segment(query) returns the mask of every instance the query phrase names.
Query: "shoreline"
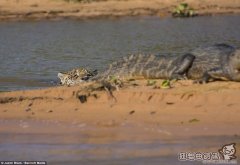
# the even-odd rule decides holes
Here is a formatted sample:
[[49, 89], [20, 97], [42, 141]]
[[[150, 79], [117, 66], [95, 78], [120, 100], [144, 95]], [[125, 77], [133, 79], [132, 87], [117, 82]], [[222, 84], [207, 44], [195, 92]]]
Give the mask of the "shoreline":
[[[131, 123], [131, 127], [135, 128], [139, 132], [142, 126], [157, 129], [161, 128], [165, 131], [161, 132], [164, 135], [168, 134], [172, 137], [190, 136], [219, 136], [223, 135], [236, 136], [240, 134], [238, 129], [240, 114], [238, 110], [240, 93], [240, 84], [236, 82], [214, 82], [203, 85], [194, 84], [188, 80], [177, 82], [172, 89], [156, 89], [152, 86], [146, 86], [147, 80], [136, 80], [137, 87], [131, 86], [112, 92], [116, 100], [109, 97], [105, 91], [95, 91], [88, 93], [82, 90], [82, 86], [66, 87], [52, 87], [44, 89], [20, 91], [4, 92], [0, 92], [0, 111], [1, 115], [0, 120], [12, 121], [16, 120], [29, 121], [34, 121], [45, 120], [70, 123], [78, 123], [101, 129], [107, 128], [118, 129], [122, 129], [123, 124]], [[13, 125], [11, 126], [6, 125], [6, 128], [2, 127], [1, 130], [16, 130]], [[82, 102], [79, 96], [86, 96], [86, 101]], [[157, 80], [157, 84], [160, 84], [162, 80]], [[188, 132], [180, 131], [179, 128]]]
[[[240, 143], [239, 138], [240, 110], [239, 112], [240, 83], [234, 82], [214, 82], [202, 85], [194, 84], [188, 80], [176, 82], [171, 89], [157, 89], [153, 86], [147, 86], [147, 80], [138, 80], [133, 82], [139, 85], [129, 86], [122, 88], [118, 91], [113, 91], [113, 95], [116, 100], [109, 96], [106, 91], [93, 91], [89, 93], [83, 90], [82, 85], [70, 87], [52, 87], [44, 89], [22, 91], [4, 92], [0, 93], [0, 128], [1, 134], [0, 139], [3, 144], [11, 143], [14, 148], [9, 148], [7, 144], [0, 153], [2, 159], [17, 157], [22, 156], [23, 149], [18, 148], [19, 144], [24, 144], [27, 148], [31, 145], [36, 145], [37, 152], [32, 154], [31, 150], [26, 151], [27, 158], [32, 158], [32, 156], [48, 156], [42, 160], [51, 161], [49, 154], [53, 156], [55, 161], [61, 161], [61, 155], [66, 153], [72, 157], [71, 162], [73, 159], [78, 163], [89, 159], [81, 156], [86, 154], [91, 158], [96, 158], [100, 160], [108, 157], [110, 162], [115, 161], [132, 161], [125, 158], [131, 157], [133, 162], [136, 160], [143, 159], [151, 164], [157, 164], [152, 159], [153, 156], [158, 158], [157, 165], [161, 161], [178, 163], [176, 159], [179, 153], [184, 151], [189, 152], [205, 151], [206, 152], [217, 152], [220, 147], [226, 144], [232, 143], [236, 143], [237, 153], [239, 153]], [[89, 148], [79, 149], [74, 146], [87, 146], [92, 146]], [[121, 156], [120, 160], [112, 159], [116, 154]], [[54, 146], [54, 153], [50, 152], [49, 146]], [[80, 97], [86, 96], [85, 102], [81, 101]], [[163, 80], [157, 80], [157, 85], [161, 84]], [[17, 148], [22, 152], [15, 152]], [[65, 163], [70, 159], [64, 159]], [[99, 148], [99, 143], [103, 146]], [[129, 144], [131, 148], [125, 146]]]
[[[83, 3], [69, 3], [61, 1], [47, 0], [20, 0], [16, 1], [12, 0], [8, 1], [4, 0], [0, 2], [0, 21], [11, 21], [38, 20], [42, 20], [75, 19], [83, 20], [87, 19], [110, 18], [114, 19], [129, 16], [156, 16], [161, 18], [170, 17], [171, 13], [175, 6], [179, 4], [179, 1], [175, 0], [169, 0], [161, 2], [154, 0], [147, 1], [141, 0], [130, 0], [122, 1], [110, 0], [97, 2]], [[231, 14], [240, 14], [240, 2], [233, 0], [225, 1], [227, 0], [206, 0], [202, 2], [191, 0], [187, 0], [183, 2], [185, 2], [195, 9], [200, 16], [208, 15]]]

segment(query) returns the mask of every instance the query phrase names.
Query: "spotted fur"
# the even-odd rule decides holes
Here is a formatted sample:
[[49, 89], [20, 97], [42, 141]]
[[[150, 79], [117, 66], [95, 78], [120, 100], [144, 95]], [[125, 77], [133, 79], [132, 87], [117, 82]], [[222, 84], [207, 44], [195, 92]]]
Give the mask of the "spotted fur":
[[60, 80], [62, 85], [66, 85], [70, 86], [81, 83], [82, 82], [88, 81], [89, 79], [97, 74], [97, 70], [91, 71], [84, 68], [78, 68], [76, 69], [72, 69], [71, 71], [65, 72], [60, 72], [58, 73], [58, 77]]

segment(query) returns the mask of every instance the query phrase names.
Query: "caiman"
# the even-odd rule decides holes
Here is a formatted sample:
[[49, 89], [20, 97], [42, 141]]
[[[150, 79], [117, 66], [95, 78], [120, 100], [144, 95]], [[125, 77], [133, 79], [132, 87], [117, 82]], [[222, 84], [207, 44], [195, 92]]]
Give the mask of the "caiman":
[[[124, 79], [135, 79], [139, 78], [152, 79], [191, 79], [201, 83], [206, 83], [210, 81], [219, 80], [240, 81], [240, 50], [226, 44], [216, 44], [212, 46], [200, 47], [195, 49], [189, 53], [178, 56], [156, 55], [142, 55], [144, 54], [131, 55], [123, 58], [109, 65], [109, 67], [103, 72], [96, 75], [90, 71], [86, 72], [84, 76], [84, 80], [91, 81], [102, 81], [107, 80], [111, 77], [116, 77], [121, 80]], [[77, 76], [70, 75], [65, 73], [59, 73], [58, 76], [61, 80], [62, 84], [71, 85], [83, 82], [83, 80], [81, 77], [76, 79]], [[71, 78], [75, 77], [76, 82]], [[86, 79], [86, 75], [90, 76]], [[67, 82], [75, 82], [70, 84]]]
[[216, 45], [205, 47], [200, 47], [198, 48], [189, 53], [195, 57], [195, 58], [192, 65], [189, 69], [187, 74], [187, 78], [190, 79], [196, 80], [200, 82], [206, 83], [212, 80], [212, 81], [219, 80], [236, 81], [240, 81], [240, 49], [236, 49], [233, 47], [229, 45], [225, 44], [216, 44]]

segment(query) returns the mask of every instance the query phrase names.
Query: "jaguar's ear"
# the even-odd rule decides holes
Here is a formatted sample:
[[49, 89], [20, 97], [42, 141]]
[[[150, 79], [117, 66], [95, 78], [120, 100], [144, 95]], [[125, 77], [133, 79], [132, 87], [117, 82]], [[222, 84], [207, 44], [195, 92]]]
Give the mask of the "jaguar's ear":
[[58, 77], [61, 81], [64, 80], [67, 75], [68, 74], [66, 74], [59, 72], [58, 75]]
[[63, 73], [59, 72], [58, 74], [58, 78], [60, 78], [60, 80], [63, 76]]

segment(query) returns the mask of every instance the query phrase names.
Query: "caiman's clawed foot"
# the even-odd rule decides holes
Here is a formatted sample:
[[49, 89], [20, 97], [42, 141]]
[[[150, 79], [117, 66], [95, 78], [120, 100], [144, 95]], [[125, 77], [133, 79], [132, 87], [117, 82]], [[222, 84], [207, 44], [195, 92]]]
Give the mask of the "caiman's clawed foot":
[[174, 74], [173, 74], [170, 79], [171, 80], [187, 80], [188, 79], [186, 75]]
[[207, 84], [208, 82], [208, 81], [201, 79], [199, 80], [195, 80], [194, 79], [193, 84]]

